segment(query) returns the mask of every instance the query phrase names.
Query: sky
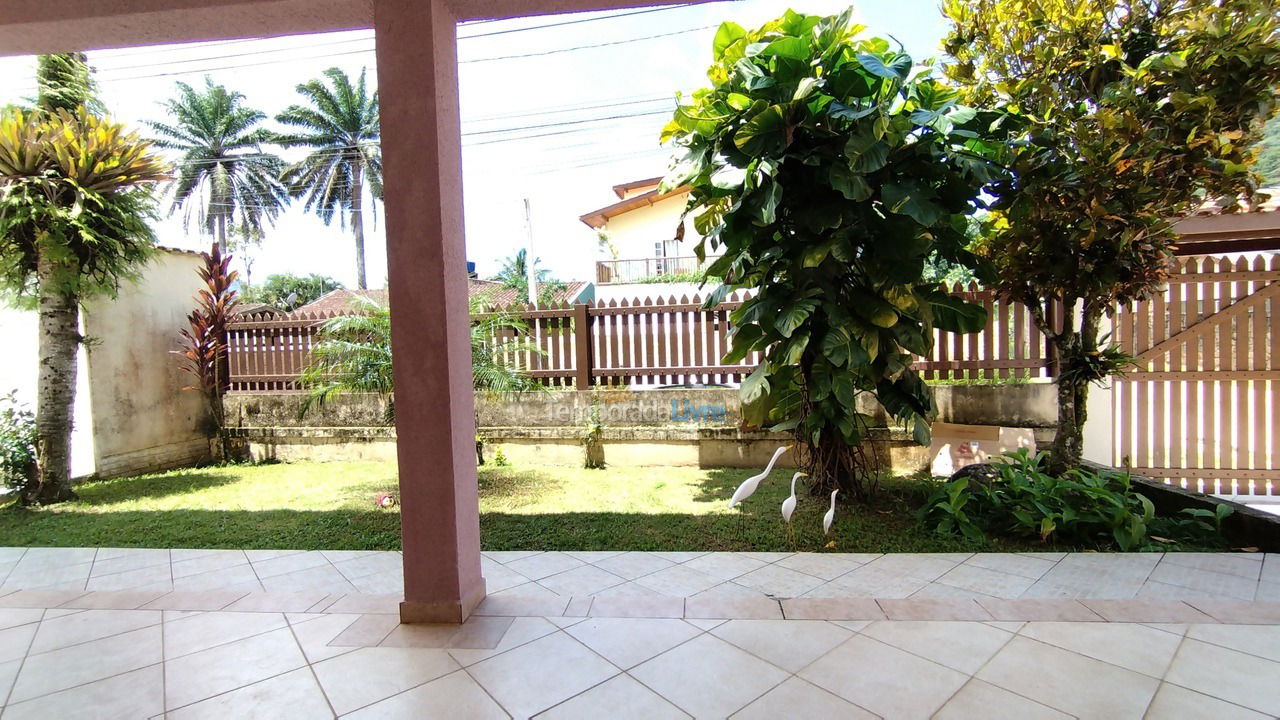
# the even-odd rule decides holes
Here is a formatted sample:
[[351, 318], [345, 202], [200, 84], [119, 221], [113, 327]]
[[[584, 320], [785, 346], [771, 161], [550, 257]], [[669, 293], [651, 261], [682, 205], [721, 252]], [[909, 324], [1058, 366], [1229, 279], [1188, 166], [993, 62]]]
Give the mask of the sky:
[[[534, 253], [556, 278], [591, 279], [597, 252], [594, 232], [577, 219], [580, 215], [616, 201], [612, 185], [664, 174], [669, 153], [656, 141], [674, 106], [676, 92], [688, 93], [705, 85], [715, 27], [727, 19], [752, 28], [788, 10], [812, 14], [835, 14], [848, 6], [847, 0], [735, 0], [686, 6], [523, 18], [458, 26], [467, 255], [483, 277], [497, 272], [503, 260], [529, 244], [523, 216], [526, 197], [531, 207]], [[354, 77], [367, 68], [369, 82], [376, 88], [372, 30], [99, 51], [88, 54], [105, 104], [113, 117], [141, 129], [145, 120], [165, 120], [162, 102], [175, 95], [174, 82], [202, 85], [206, 76], [244, 95], [248, 104], [272, 117], [301, 99], [294, 88], [335, 65]], [[354, 242], [336, 219], [330, 227], [298, 206], [289, 208], [267, 232], [261, 246], [248, 251], [254, 284], [273, 273], [322, 274], [355, 286]], [[947, 27], [935, 0], [873, 0], [856, 5], [856, 16], [870, 33], [895, 37], [918, 60], [936, 56]], [[34, 95], [34, 57], [0, 58], [0, 107]], [[381, 206], [365, 224], [369, 286], [382, 287], [387, 275]], [[210, 240], [194, 222], [186, 229], [180, 209], [156, 225], [161, 244], [190, 249], [207, 249]], [[298, 160], [298, 153], [279, 152], [288, 161]]]

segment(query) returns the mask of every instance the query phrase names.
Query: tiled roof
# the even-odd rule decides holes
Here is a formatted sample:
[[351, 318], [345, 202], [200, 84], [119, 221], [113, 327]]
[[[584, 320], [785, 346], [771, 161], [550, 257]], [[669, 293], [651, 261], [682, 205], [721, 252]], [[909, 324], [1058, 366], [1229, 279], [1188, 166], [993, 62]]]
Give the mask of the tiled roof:
[[[1264, 201], [1255, 205], [1247, 202], [1242, 202], [1239, 212], [1273, 212], [1280, 211], [1280, 186], [1270, 188], [1260, 188], [1257, 193], [1268, 196]], [[1201, 205], [1192, 215], [1197, 217], [1220, 215], [1226, 204], [1225, 200], [1220, 199], [1208, 201]]]

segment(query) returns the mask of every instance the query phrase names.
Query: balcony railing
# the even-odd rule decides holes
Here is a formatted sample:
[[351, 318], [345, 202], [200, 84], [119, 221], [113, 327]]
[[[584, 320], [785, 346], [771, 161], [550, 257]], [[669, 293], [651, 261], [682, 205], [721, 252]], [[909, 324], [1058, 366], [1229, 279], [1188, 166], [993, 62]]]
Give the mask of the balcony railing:
[[715, 258], [707, 258], [707, 263], [700, 263], [696, 256], [681, 256], [679, 257], [655, 257], [636, 259], [603, 260], [597, 262], [597, 284], [635, 283], [655, 281], [659, 278], [672, 275], [695, 275]]

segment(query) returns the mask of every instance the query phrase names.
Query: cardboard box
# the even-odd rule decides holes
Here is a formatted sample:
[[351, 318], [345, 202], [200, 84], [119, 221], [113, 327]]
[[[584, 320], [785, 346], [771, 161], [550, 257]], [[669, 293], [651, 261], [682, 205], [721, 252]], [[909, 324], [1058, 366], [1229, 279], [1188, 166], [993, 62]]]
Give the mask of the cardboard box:
[[1034, 430], [1027, 428], [1011, 428], [995, 426], [965, 425], [937, 422], [932, 425], [932, 440], [929, 452], [931, 474], [935, 476], [949, 476], [965, 466], [985, 462], [1019, 448], [1026, 448], [1031, 452], [1035, 452]]

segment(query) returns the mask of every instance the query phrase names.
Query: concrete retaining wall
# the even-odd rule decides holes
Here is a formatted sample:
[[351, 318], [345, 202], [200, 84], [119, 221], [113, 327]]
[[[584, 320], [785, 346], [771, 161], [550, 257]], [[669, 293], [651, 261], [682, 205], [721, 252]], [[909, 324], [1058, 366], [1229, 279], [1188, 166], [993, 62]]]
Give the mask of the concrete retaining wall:
[[[601, 441], [608, 464], [623, 466], [669, 465], [711, 467], [760, 467], [789, 436], [741, 428], [741, 409], [736, 388], [647, 391], [600, 389], [587, 392], [565, 391], [519, 394], [501, 399], [478, 393], [475, 407], [487, 460], [499, 450], [513, 463], [581, 466], [585, 457], [580, 430], [595, 410], [605, 427]], [[227, 424], [241, 454], [252, 459], [315, 460], [394, 459], [395, 429], [384, 424], [386, 402], [375, 396], [336, 396], [323, 406], [301, 413], [306, 396], [296, 393], [236, 393], [227, 396]], [[1056, 408], [1053, 387], [1041, 384], [995, 386], [941, 386], [934, 388], [942, 422], [965, 423], [1035, 428], [1038, 444], [1051, 441]], [[928, 465], [927, 449], [916, 446], [903, 431], [886, 427], [872, 433], [876, 450], [896, 472], [913, 472]], [[865, 400], [858, 409], [884, 420], [884, 411]], [[801, 458], [789, 453], [782, 465], [790, 468]]]

